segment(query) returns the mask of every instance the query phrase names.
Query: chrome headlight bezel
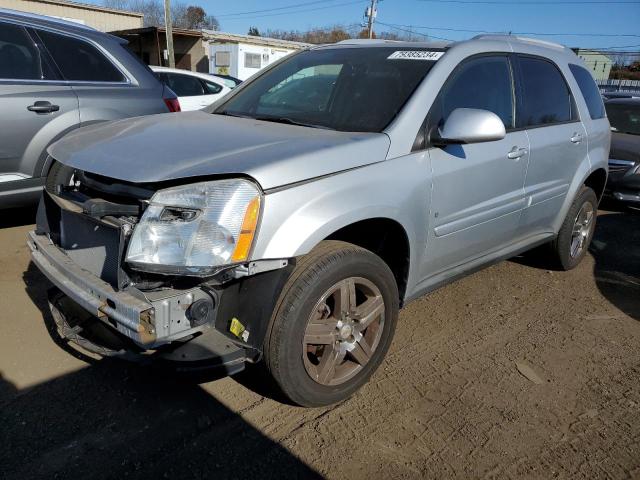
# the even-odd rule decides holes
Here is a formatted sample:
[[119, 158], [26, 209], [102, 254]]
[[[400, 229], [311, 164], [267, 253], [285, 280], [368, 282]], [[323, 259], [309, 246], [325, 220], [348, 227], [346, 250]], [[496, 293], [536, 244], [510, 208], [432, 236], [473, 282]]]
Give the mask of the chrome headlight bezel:
[[125, 260], [132, 269], [152, 273], [204, 277], [209, 276], [226, 267], [244, 263], [249, 260], [259, 225], [264, 195], [256, 182], [243, 178], [231, 178], [186, 184], [159, 190], [153, 195], [132, 234], [128, 243]]

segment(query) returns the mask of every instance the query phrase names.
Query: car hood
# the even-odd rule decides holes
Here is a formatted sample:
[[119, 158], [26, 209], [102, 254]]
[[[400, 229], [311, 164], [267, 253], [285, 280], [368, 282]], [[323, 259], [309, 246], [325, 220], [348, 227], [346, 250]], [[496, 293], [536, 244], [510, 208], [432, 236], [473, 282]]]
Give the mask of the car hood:
[[63, 164], [89, 172], [120, 180], [137, 183], [150, 183], [192, 177], [238, 174], [252, 176], [265, 190], [385, 160], [390, 143], [388, 136], [382, 133], [357, 133], [341, 132], [197, 112], [163, 114], [133, 118], [83, 127], [71, 133], [49, 147], [48, 153]]
[[628, 160], [638, 162], [640, 162], [640, 135], [634, 135], [630, 134], [613, 132], [611, 137], [610, 158], [622, 160]]

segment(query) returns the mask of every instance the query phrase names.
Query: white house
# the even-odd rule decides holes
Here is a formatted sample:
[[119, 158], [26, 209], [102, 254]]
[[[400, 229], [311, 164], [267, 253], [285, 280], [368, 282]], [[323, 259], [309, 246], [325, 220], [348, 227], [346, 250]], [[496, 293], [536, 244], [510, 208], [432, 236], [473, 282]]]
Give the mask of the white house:
[[310, 45], [309, 44], [263, 37], [225, 33], [203, 29], [203, 38], [208, 44], [208, 48], [210, 64], [209, 72], [213, 74], [229, 75], [244, 80], [266, 66], [287, 55]]

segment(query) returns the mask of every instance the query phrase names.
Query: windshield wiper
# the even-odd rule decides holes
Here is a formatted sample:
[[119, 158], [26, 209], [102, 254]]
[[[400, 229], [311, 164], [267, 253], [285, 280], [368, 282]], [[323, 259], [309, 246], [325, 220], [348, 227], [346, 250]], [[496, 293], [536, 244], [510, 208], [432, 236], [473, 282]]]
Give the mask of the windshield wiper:
[[229, 116], [241, 118], [254, 119], [254, 117], [252, 116], [236, 112], [232, 112], [228, 111], [224, 111], [212, 112], [215, 114]]
[[298, 121], [287, 117], [279, 116], [272, 116], [265, 115], [261, 116], [252, 117], [257, 120], [268, 121], [277, 123], [281, 123], [299, 126], [331, 130], [335, 130], [336, 129], [327, 126], [308, 123]]

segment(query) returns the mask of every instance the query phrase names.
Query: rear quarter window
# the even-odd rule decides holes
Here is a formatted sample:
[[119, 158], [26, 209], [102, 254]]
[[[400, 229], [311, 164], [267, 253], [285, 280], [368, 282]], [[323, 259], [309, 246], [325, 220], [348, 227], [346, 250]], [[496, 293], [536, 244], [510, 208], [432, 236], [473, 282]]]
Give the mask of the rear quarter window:
[[605, 117], [605, 107], [601, 95], [593, 77], [589, 71], [579, 65], [569, 64], [569, 67], [578, 85], [582, 95], [587, 105], [591, 119], [599, 119]]
[[188, 75], [178, 74], [167, 72], [165, 76], [167, 84], [172, 91], [175, 92], [178, 97], [201, 96], [205, 94], [203, 86], [199, 79]]

